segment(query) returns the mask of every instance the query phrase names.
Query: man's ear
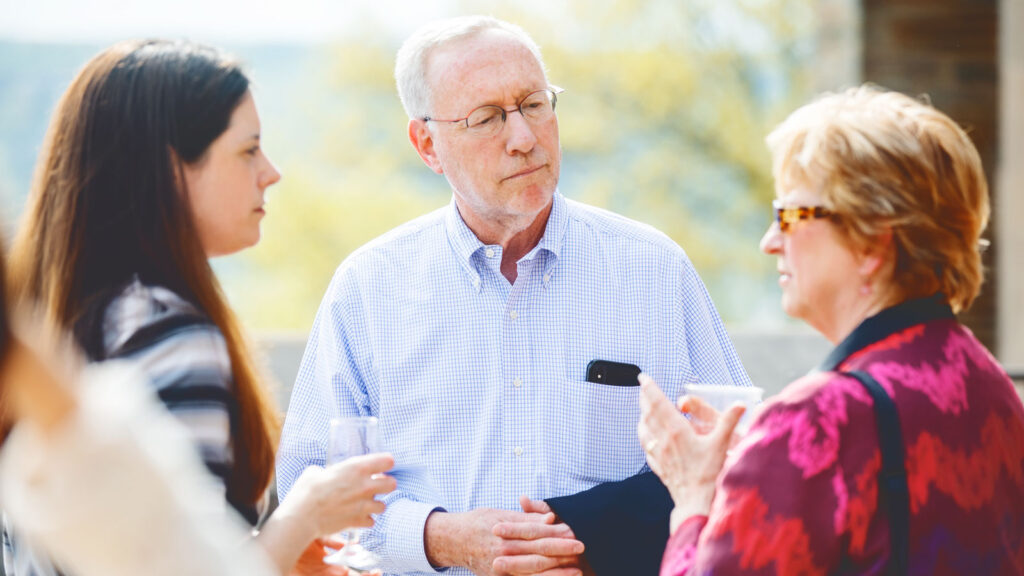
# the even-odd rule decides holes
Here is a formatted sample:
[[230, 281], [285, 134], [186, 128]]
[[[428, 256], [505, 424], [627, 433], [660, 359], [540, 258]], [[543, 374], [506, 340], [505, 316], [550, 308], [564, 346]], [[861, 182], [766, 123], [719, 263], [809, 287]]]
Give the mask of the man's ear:
[[894, 255], [893, 232], [888, 228], [872, 239], [868, 245], [861, 250], [858, 271], [861, 276], [865, 278], [870, 278], [876, 275], [885, 265], [894, 260]]
[[408, 126], [408, 134], [410, 141], [426, 165], [437, 174], [443, 174], [443, 169], [435, 151], [433, 136], [429, 129], [427, 122], [421, 119], [410, 119]]

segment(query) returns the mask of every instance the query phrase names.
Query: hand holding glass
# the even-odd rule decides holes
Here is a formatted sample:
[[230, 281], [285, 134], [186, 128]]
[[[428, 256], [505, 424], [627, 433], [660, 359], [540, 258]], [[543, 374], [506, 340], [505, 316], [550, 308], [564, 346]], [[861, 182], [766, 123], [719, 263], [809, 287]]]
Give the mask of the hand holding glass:
[[[326, 462], [329, 465], [341, 462], [351, 457], [380, 452], [377, 418], [371, 417], [346, 417], [332, 419], [330, 426]], [[342, 549], [328, 556], [323, 560], [327, 563], [345, 566], [357, 571], [368, 571], [378, 566], [380, 558], [360, 545], [359, 540], [365, 529], [347, 529], [338, 534], [338, 539], [345, 543]]]
[[741, 403], [747, 408], [736, 428], [738, 435], [746, 432], [753, 420], [756, 406], [762, 401], [764, 391], [761, 387], [747, 386], [688, 384], [683, 386], [686, 396], [698, 397], [720, 413], [724, 412], [735, 403]]

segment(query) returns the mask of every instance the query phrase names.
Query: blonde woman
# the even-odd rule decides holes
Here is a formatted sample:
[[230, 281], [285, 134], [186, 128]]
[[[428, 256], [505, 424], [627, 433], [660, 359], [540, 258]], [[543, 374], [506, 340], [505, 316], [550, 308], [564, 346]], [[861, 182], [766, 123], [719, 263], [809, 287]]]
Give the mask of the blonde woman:
[[794, 382], [762, 408], [749, 431], [730, 452], [732, 431], [742, 410], [738, 406], [720, 415], [694, 398], [683, 398], [680, 408], [712, 426], [698, 429], [680, 414], [648, 378], [642, 386], [640, 436], [653, 467], [676, 501], [661, 574], [1022, 574], [1024, 563], [1024, 408], [1004, 370], [954, 314], [969, 308], [983, 284], [979, 242], [989, 216], [988, 190], [977, 151], [962, 129], [935, 108], [900, 94], [866, 87], [826, 96], [796, 111], [769, 136], [776, 185], [775, 220], [760, 243], [763, 252], [777, 259], [783, 310], [817, 329], [836, 346], [815, 372]]

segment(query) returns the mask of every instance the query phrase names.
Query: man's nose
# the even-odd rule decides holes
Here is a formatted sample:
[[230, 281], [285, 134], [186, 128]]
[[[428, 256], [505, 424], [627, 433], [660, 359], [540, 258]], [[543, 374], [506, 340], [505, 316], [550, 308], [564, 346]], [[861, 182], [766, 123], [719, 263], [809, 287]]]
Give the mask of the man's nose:
[[537, 140], [536, 136], [533, 130], [533, 126], [518, 109], [507, 113], [505, 127], [507, 140], [506, 149], [509, 154], [522, 153], [527, 153], [531, 151], [536, 144]]

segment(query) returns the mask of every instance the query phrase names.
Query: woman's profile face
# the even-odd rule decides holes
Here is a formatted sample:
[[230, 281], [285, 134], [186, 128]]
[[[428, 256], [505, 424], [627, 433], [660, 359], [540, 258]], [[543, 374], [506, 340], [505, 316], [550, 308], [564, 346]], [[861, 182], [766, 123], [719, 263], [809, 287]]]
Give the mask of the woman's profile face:
[[212, 143], [199, 161], [185, 165], [184, 171], [189, 203], [202, 247], [208, 257], [228, 255], [256, 244], [260, 238], [260, 224], [264, 215], [265, 189], [280, 180], [280, 174], [260, 148], [260, 122], [252, 94], [247, 93], [233, 112], [227, 129]]
[[[855, 298], [859, 289], [858, 258], [846, 241], [837, 225], [830, 218], [801, 220], [791, 223], [786, 232], [782, 232], [778, 223], [772, 223], [759, 244], [763, 253], [777, 257], [778, 282], [782, 290], [782, 307], [788, 315], [805, 321], [828, 337], [836, 323]], [[777, 191], [777, 199], [783, 208], [824, 206], [823, 197], [809, 187], [800, 185], [790, 189]]]

